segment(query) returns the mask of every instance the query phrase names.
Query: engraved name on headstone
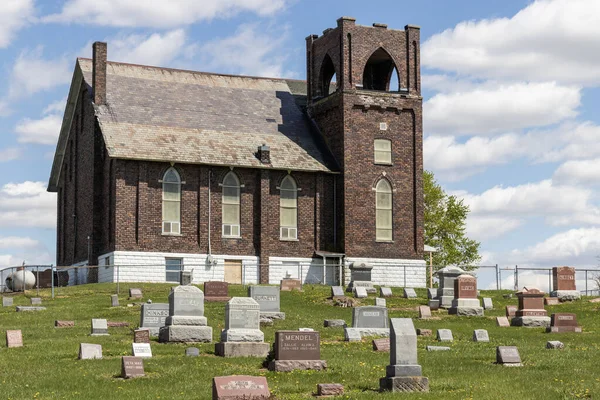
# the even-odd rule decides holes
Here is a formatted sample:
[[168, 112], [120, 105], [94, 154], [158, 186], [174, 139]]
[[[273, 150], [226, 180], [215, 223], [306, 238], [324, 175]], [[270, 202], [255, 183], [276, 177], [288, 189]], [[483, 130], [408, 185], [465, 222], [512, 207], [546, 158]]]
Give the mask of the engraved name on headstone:
[[204, 297], [205, 301], [227, 301], [230, 299], [229, 292], [229, 285], [227, 282], [213, 281], [208, 281], [204, 283]]
[[134, 332], [134, 343], [150, 343], [150, 330], [148, 329], [142, 328], [140, 329], [136, 329]]
[[280, 312], [280, 292], [279, 287], [273, 286], [250, 286], [248, 289], [248, 296], [254, 299], [260, 306], [260, 312]]
[[362, 307], [357, 307], [353, 308], [352, 319], [352, 327], [369, 328], [388, 328], [388, 311], [386, 307], [370, 306], [366, 306]]
[[152, 356], [151, 346], [150, 343], [132, 343], [132, 352], [133, 356], [137, 357], [146, 358], [151, 358]]
[[284, 331], [277, 331], [275, 334], [275, 339], [274, 352], [276, 360], [320, 360], [320, 336], [319, 332], [313, 331], [314, 332]]
[[213, 400], [255, 399], [258, 400], [268, 400], [271, 396], [266, 378], [253, 376], [237, 375], [239, 376], [229, 376], [213, 377]]
[[141, 306], [140, 323], [140, 328], [149, 328], [151, 336], [158, 336], [159, 331], [160, 327], [165, 326], [165, 321], [169, 314], [169, 303], [154, 303], [150, 304], [146, 303]]
[[122, 366], [121, 373], [122, 377], [126, 379], [144, 376], [144, 369], [143, 360], [141, 357], [129, 356], [122, 356]]

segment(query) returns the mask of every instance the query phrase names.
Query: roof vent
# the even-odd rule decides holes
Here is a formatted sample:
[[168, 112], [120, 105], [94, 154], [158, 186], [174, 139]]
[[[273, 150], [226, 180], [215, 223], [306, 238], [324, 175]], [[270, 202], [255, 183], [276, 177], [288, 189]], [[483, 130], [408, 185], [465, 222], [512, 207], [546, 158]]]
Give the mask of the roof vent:
[[258, 157], [261, 163], [265, 164], [269, 164], [271, 163], [270, 154], [270, 147], [263, 143], [262, 145], [258, 147]]

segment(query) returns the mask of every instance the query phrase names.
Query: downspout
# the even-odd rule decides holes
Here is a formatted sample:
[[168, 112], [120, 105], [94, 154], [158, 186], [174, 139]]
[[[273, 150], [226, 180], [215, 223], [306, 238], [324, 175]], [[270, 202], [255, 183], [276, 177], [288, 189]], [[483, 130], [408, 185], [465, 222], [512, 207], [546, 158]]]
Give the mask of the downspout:
[[212, 267], [213, 262], [212, 258], [211, 243], [211, 171], [209, 168], [208, 175], [208, 255], [207, 260], [210, 266]]

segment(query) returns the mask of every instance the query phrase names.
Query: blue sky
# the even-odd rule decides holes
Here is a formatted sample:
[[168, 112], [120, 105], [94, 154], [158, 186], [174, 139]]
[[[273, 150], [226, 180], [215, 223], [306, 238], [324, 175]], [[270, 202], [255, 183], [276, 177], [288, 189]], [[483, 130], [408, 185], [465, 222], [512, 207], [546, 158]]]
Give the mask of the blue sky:
[[341, 15], [356, 17], [358, 24], [386, 23], [391, 29], [402, 29], [407, 23], [421, 26], [422, 83], [424, 99], [424, 163], [448, 192], [460, 196], [471, 208], [468, 224], [469, 235], [481, 241], [482, 264], [533, 266], [596, 266], [600, 248], [600, 119], [597, 112], [600, 104], [600, 3], [596, 0], [494, 1], [372, 1], [367, 8], [364, 1], [234, 0], [169, 0], [3, 0], [0, 4], [0, 69], [0, 165], [8, 172], [0, 177], [0, 267], [23, 263], [55, 263], [55, 196], [45, 191], [76, 56], [90, 57], [92, 41], [108, 41], [108, 60], [227, 73], [305, 78], [305, 37], [333, 26]]

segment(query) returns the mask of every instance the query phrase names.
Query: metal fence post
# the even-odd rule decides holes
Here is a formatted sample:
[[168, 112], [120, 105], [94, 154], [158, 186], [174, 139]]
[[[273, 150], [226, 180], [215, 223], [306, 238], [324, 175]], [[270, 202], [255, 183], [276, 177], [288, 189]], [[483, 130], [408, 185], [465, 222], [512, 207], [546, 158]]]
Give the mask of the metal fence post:
[[497, 289], [495, 290], [500, 290], [499, 283], [499, 273], [498, 264], [495, 265], [496, 279], [496, 285]]
[[36, 266], [36, 279], [37, 293], [38, 298], [39, 296], [39, 266], [40, 265]]
[[549, 286], [548, 291], [549, 293], [552, 289], [552, 275], [551, 270], [548, 270], [548, 278]]
[[585, 295], [588, 296], [588, 271], [586, 268], [585, 273]]
[[51, 266], [51, 294], [53, 300], [54, 298], [54, 268], [52, 264]]
[[518, 287], [519, 289], [518, 277], [519, 279], [518, 272], [518, 265], [515, 265], [515, 273], [514, 284], [514, 288], [515, 290], [519, 290]]
[[404, 280], [404, 286], [406, 289], [406, 267], [404, 264], [403, 268], [404, 274], [403, 272]]
[[119, 267], [118, 265], [114, 265], [114, 266], [116, 269], [117, 275], [116, 273], [117, 277], [117, 294], [120, 294], [120, 290], [119, 277]]

